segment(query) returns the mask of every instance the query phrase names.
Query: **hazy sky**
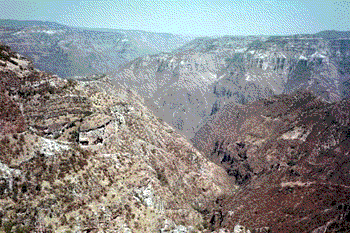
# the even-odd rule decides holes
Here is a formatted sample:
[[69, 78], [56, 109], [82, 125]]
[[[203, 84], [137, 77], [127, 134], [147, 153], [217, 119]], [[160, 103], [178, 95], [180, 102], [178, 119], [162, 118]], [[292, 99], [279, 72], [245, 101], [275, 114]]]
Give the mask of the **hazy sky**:
[[135, 1], [107, 0], [100, 1], [84, 0], [76, 1], [60, 0], [47, 1], [27, 0], [22, 1], [16, 0], [1, 1], [0, 18], [5, 19], [34, 20], [40, 20], [57, 22], [70, 26], [101, 28], [131, 29], [180, 34], [190, 34], [200, 36], [227, 35], [268, 35], [304, 33], [313, 33], [325, 30], [350, 30], [350, 1], [329, 1], [283, 0], [269, 0], [265, 1], [259, 0], [217, 0], [213, 1], [185, 0], [157, 0]]

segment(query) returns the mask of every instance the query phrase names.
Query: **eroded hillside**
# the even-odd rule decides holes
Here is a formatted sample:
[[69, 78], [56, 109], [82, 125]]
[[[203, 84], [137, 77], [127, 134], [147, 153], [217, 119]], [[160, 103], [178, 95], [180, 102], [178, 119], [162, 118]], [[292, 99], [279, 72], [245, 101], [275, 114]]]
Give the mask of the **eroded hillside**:
[[293, 95], [281, 95], [275, 96], [243, 106], [238, 106], [233, 102], [228, 104], [208, 121], [197, 133], [193, 140], [193, 144], [209, 158], [224, 168], [240, 187], [233, 197], [224, 198], [218, 203], [220, 214], [215, 223], [217, 228], [224, 227], [232, 230], [240, 228], [259, 229], [263, 232], [268, 229], [273, 232], [348, 232], [350, 228], [350, 177], [348, 172], [350, 164], [350, 103], [347, 99], [330, 104], [325, 102], [320, 98], [308, 92], [300, 91]]
[[164, 117], [168, 122], [191, 138], [207, 117], [214, 114], [226, 104], [233, 101], [238, 104], [245, 104], [277, 94], [291, 94], [298, 90], [307, 90], [329, 102], [333, 102], [349, 96], [350, 63], [349, 59], [350, 45], [348, 37], [341, 37], [348, 35], [334, 32], [335, 36], [331, 37], [325, 32], [313, 35], [303, 35], [272, 37], [233, 37], [228, 36], [216, 39], [210, 38], [199, 38], [170, 53], [144, 57], [136, 59], [124, 66], [116, 77], [116, 82], [122, 83], [136, 90], [143, 96], [149, 99], [160, 116]]
[[121, 68], [116, 75], [115, 82], [120, 83], [135, 90], [148, 100], [157, 114], [189, 137], [193, 136], [200, 122], [212, 112], [213, 105], [217, 98], [216, 94], [212, 86], [219, 79], [222, 71], [227, 69], [231, 61], [236, 55], [241, 53], [248, 48], [249, 43], [260, 38], [256, 37], [224, 37], [219, 39], [205, 38], [198, 38], [171, 53], [166, 53], [138, 58], [128, 63]]
[[98, 80], [82, 81], [67, 80], [46, 74], [33, 68], [31, 63], [5, 46], [0, 46], [1, 103], [0, 140], [0, 224], [2, 232], [203, 232], [210, 226], [209, 219], [199, 211], [205, 205], [216, 200], [218, 196], [232, 193], [236, 186], [230, 184], [226, 172], [203, 156], [162, 120], [154, 116], [143, 104], [143, 100], [134, 93], [114, 86], [107, 77]]

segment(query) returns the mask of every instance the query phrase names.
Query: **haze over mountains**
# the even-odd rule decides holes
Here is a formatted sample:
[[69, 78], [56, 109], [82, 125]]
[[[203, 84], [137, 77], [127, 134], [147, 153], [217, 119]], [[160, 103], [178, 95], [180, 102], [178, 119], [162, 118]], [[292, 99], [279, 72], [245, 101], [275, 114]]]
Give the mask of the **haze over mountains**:
[[290, 36], [227, 36], [216, 38], [205, 37], [194, 39], [177, 35], [127, 30], [73, 28], [51, 22], [1, 20], [0, 40], [32, 59], [38, 68], [57, 74], [61, 77], [83, 76], [104, 73], [111, 74], [115, 82], [135, 90], [147, 100], [157, 114], [186, 135], [191, 138], [203, 122], [228, 102], [233, 101], [240, 105], [276, 94], [286, 93], [290, 94], [299, 89], [308, 89], [330, 102], [349, 96], [349, 32], [326, 31], [315, 34], [305, 34]]
[[64, 78], [82, 75], [80, 76], [105, 73], [113, 73], [120, 65], [146, 54], [155, 54], [163, 51], [168, 52], [190, 41], [191, 37], [182, 36], [163, 33], [152, 33], [141, 31], [90, 29], [76, 28], [65, 26], [57, 23], [37, 21], [0, 20], [0, 41], [10, 46], [18, 52], [34, 61], [35, 66], [40, 69], [56, 74]]
[[[324, 31], [314, 34], [302, 34], [283, 36], [234, 36], [189, 38], [177, 35], [138, 31], [74, 28], [48, 22], [1, 20], [0, 25], [0, 43], [13, 47], [0, 46], [1, 108], [6, 110], [0, 114], [0, 161], [0, 205], [1, 229], [5, 231], [90, 232], [183, 232], [228, 233], [307, 232], [318, 233], [350, 231], [350, 185], [349, 181], [350, 127], [350, 32]], [[32, 58], [34, 65], [60, 77], [36, 70], [24, 56]]]

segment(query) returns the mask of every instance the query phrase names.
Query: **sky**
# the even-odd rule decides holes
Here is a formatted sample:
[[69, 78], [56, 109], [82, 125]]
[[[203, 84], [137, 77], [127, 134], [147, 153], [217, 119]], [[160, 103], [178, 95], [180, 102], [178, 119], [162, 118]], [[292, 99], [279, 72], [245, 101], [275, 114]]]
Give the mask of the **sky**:
[[0, 0], [1, 7], [0, 12], [0, 19], [37, 20], [56, 22], [69, 26], [96, 28], [103, 28], [139, 30], [187, 35], [204, 36], [245, 35], [286, 35], [302, 33], [314, 33], [324, 30], [338, 30], [343, 31], [350, 30], [350, 1], [317, 1], [295, 0], [215, 0], [211, 1], [189, 0], [150, 0], [138, 1], [106, 0], [80, 0], [76, 1], [60, 0], [43, 1], [31, 0]]

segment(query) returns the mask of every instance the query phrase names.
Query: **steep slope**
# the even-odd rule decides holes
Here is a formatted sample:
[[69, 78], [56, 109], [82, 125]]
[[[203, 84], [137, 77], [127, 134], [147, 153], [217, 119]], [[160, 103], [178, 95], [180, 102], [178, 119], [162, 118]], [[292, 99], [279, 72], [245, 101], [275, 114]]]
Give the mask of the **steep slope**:
[[213, 227], [225, 227], [232, 230], [245, 226], [251, 229], [269, 230], [273, 232], [348, 232], [350, 228], [350, 185], [349, 180], [350, 124], [350, 103], [347, 99], [330, 104], [308, 92], [299, 92], [292, 95], [281, 95], [275, 96], [243, 106], [238, 106], [234, 103], [229, 103], [208, 121], [196, 134], [192, 141], [195, 147], [204, 153], [210, 159], [225, 168], [228, 174], [235, 178], [235, 183], [241, 185], [233, 197], [219, 199], [216, 206], [220, 213], [220, 218], [213, 212]]
[[4, 110], [0, 116], [0, 229], [5, 232], [178, 232], [204, 232], [208, 225], [207, 219], [199, 211], [201, 207], [211, 202], [224, 193], [230, 193], [235, 189], [224, 170], [206, 159], [167, 124], [152, 114], [143, 104], [143, 100], [132, 92], [114, 86], [108, 78], [83, 81], [66, 80], [33, 69], [32, 64], [5, 46], [0, 46], [1, 61], [0, 71], [1, 97], [0, 108]]
[[229, 63], [229, 59], [248, 48], [248, 44], [259, 38], [255, 37], [224, 37], [219, 39], [205, 38], [199, 38], [180, 48], [171, 53], [166, 53], [138, 58], [122, 67], [116, 75], [115, 81], [136, 90], [152, 104], [156, 113], [176, 128], [182, 130], [184, 134], [191, 136], [195, 131], [200, 121], [211, 113], [213, 102], [217, 99], [211, 89], [211, 85], [218, 80], [220, 72], [226, 69]]
[[214, 103], [213, 114], [227, 102], [232, 101], [242, 104], [280, 93], [290, 94], [298, 90], [308, 90], [330, 102], [336, 101], [347, 96], [350, 90], [345, 84], [350, 79], [349, 60], [350, 42], [349, 38], [332, 39], [316, 37], [315, 35], [306, 35], [308, 36], [280, 37], [271, 37], [265, 42], [257, 41], [251, 44], [249, 48], [245, 53], [233, 60], [226, 70], [219, 76], [221, 77], [213, 86], [213, 91], [219, 99]]
[[89, 75], [97, 73], [110, 73], [118, 69], [119, 66], [142, 55], [158, 53], [164, 51], [170, 51], [181, 46], [191, 39], [186, 37], [168, 34], [141, 32], [143, 31], [109, 30], [105, 30], [74, 28], [50, 22], [28, 21], [0, 20], [0, 41], [8, 45], [25, 56], [33, 60], [35, 65], [40, 69], [56, 74], [63, 78], [78, 75]]
[[213, 115], [227, 103], [233, 101], [239, 104], [244, 104], [276, 94], [290, 94], [298, 90], [308, 90], [321, 97], [328, 102], [333, 102], [348, 96], [350, 91], [347, 84], [350, 78], [349, 74], [350, 60], [350, 39], [342, 37], [349, 34], [340, 32], [323, 32], [315, 35], [303, 35], [272, 37], [244, 37], [198, 38], [171, 53], [149, 56], [136, 59], [124, 66], [116, 77], [116, 81], [136, 89], [141, 95], [152, 99], [151, 101], [159, 115], [185, 134], [191, 137], [208, 116]]

